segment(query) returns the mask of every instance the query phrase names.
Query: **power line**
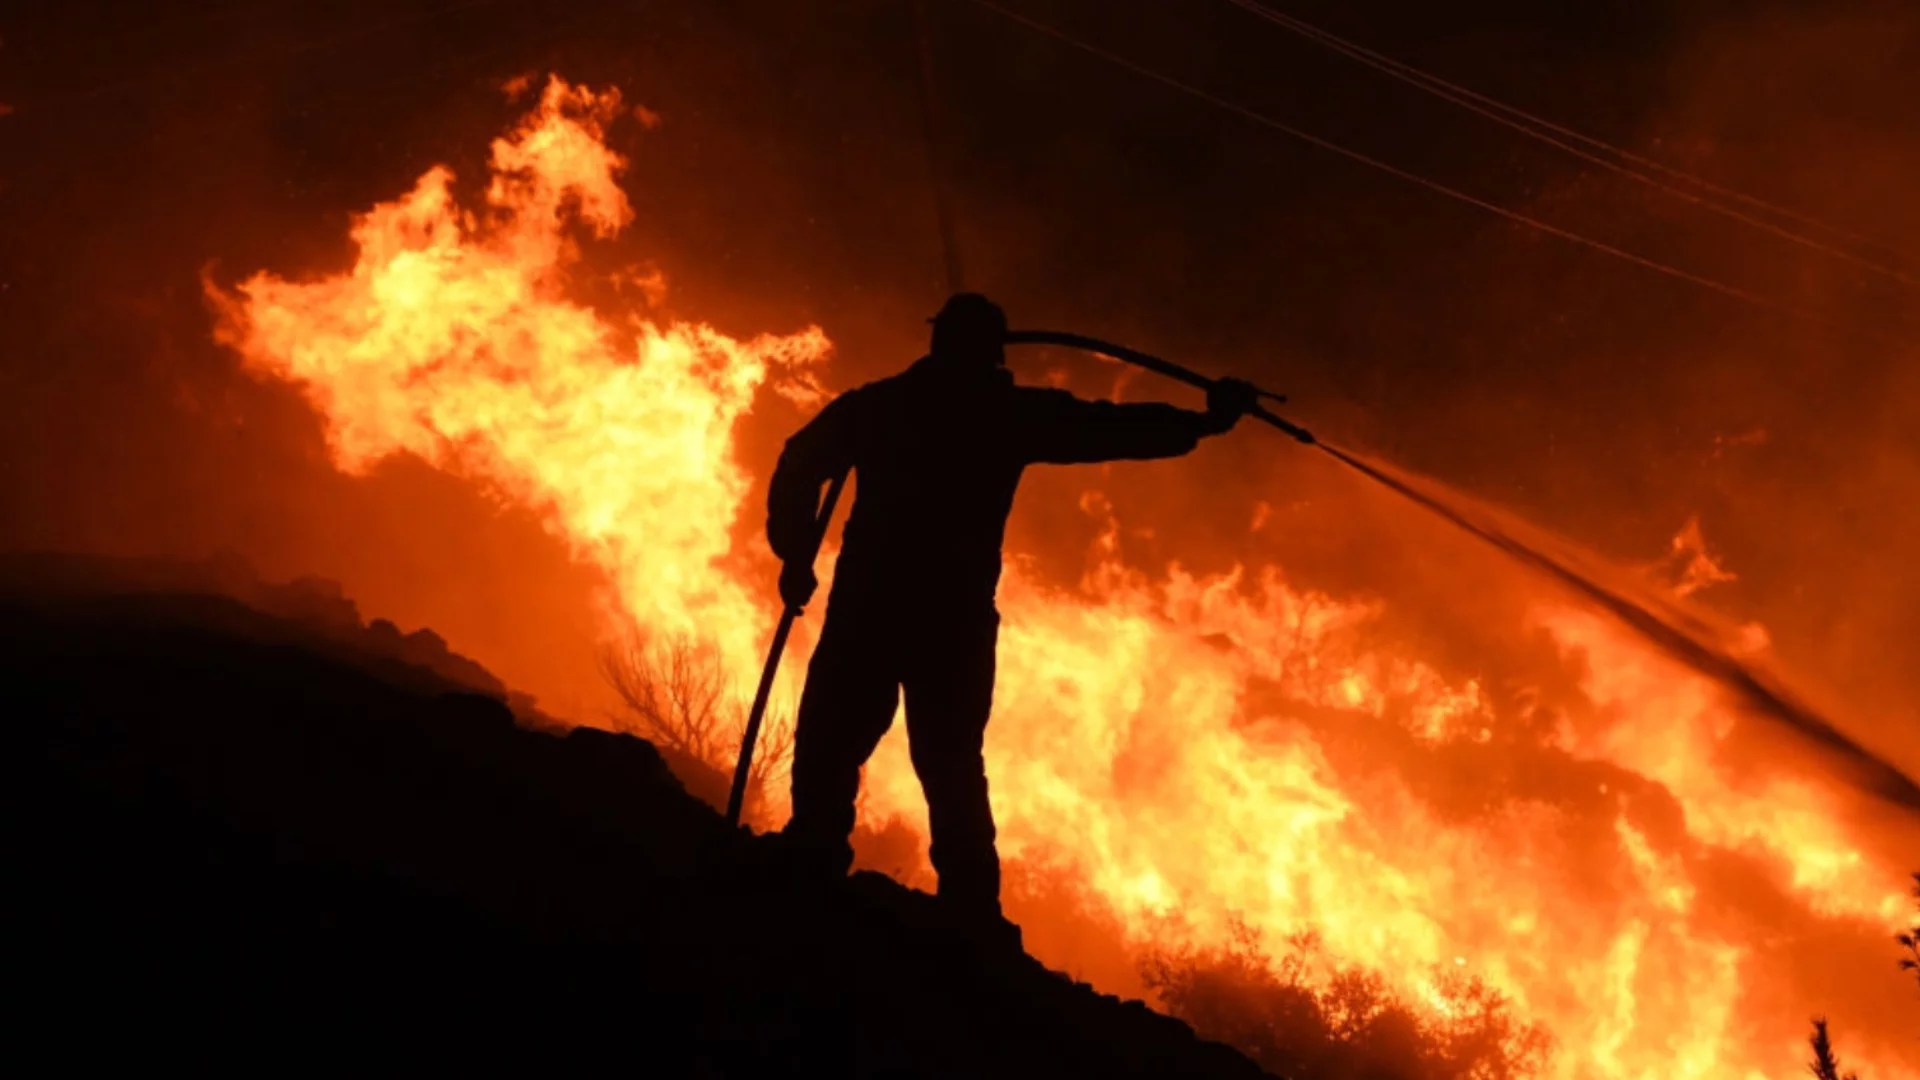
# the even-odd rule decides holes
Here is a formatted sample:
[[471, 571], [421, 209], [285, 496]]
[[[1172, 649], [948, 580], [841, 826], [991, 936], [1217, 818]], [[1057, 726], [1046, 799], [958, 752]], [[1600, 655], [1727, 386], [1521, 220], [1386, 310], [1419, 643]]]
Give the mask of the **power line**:
[[1296, 18], [1248, 0], [1229, 1], [1287, 27], [1355, 57], [1377, 62], [1397, 77], [1428, 89], [1444, 90], [1553, 133], [1614, 154], [1630, 162], [1768, 212], [1897, 255], [1902, 253], [1875, 239], [1730, 188], [1561, 125], [1342, 38]]
[[[1235, 6], [1396, 79], [1565, 152], [1723, 216], [1908, 285], [1920, 287], [1920, 279], [1900, 269], [1755, 216], [1714, 199], [1715, 194], [1857, 243], [1899, 255], [1883, 243], [1679, 170], [1507, 104], [1350, 41], [1253, 0], [1227, 0]], [[1703, 195], [1664, 180], [1662, 175], [1690, 184], [1710, 194]], [[1593, 151], [1603, 151], [1622, 160], [1614, 160]]]
[[1749, 290], [1680, 268], [1512, 210], [1296, 127], [1094, 45], [989, 0], [969, 0], [981, 8], [1124, 69], [1209, 104], [1312, 145], [1535, 230], [1752, 305], [1859, 337], [1886, 342], [1886, 336], [1832, 320], [1810, 309], [1786, 304]]

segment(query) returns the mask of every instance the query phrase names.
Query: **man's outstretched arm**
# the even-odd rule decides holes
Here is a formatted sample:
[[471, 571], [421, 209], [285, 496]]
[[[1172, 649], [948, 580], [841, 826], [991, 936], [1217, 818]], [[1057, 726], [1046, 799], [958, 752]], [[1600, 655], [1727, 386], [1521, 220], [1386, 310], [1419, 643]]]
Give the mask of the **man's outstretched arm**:
[[824, 485], [851, 469], [853, 462], [855, 391], [838, 397], [786, 442], [769, 485], [767, 536], [772, 550], [782, 560], [781, 595], [789, 607], [804, 607], [817, 587], [812, 565], [820, 538], [817, 519]]
[[1193, 450], [1202, 438], [1231, 430], [1256, 403], [1256, 391], [1250, 384], [1230, 379], [1217, 381], [1209, 391], [1207, 411], [1197, 412], [1162, 403], [1119, 403], [1081, 399], [1061, 390], [1035, 390], [1024, 426], [1029, 460], [1038, 463], [1078, 464], [1118, 460], [1146, 460], [1180, 456]]

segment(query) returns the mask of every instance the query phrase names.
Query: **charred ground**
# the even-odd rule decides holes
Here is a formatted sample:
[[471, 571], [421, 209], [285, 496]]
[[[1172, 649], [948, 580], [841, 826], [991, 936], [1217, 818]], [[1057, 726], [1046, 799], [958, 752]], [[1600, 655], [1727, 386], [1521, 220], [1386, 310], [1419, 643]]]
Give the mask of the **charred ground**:
[[1022, 955], [986, 955], [943, 930], [930, 899], [869, 873], [823, 893], [783, 876], [765, 849], [683, 790], [649, 743], [590, 729], [553, 734], [523, 705], [520, 723], [483, 671], [430, 644], [361, 626], [344, 602], [309, 584], [256, 591], [245, 604], [206, 570], [40, 556], [0, 557], [0, 695], [29, 787], [11, 971], [33, 1012], [21, 1025], [82, 1058], [138, 1046], [148, 1055], [308, 1062], [537, 1056], [545, 1064], [593, 1059], [709, 1076], [823, 1068], [836, 1075], [1263, 1075], [1233, 1050], [1197, 1039], [1186, 1025], [1074, 983]]

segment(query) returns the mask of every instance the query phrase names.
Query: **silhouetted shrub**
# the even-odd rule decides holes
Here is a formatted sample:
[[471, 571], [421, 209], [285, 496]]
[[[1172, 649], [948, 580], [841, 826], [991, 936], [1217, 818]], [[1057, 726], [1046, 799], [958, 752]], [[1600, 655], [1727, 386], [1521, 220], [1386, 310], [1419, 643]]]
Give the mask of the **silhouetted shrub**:
[[[608, 717], [614, 729], [646, 739], [658, 747], [690, 793], [724, 810], [746, 721], [747, 704], [736, 691], [715, 649], [683, 636], [645, 642], [632, 638], [602, 651], [599, 668], [625, 706]], [[790, 768], [794, 728], [787, 713], [770, 708], [760, 730], [749, 778], [748, 798], [742, 815], [750, 822], [762, 823], [767, 786], [780, 782]]]
[[1920, 871], [1913, 874], [1913, 885], [1911, 893], [1916, 903], [1913, 927], [1907, 931], [1896, 935], [1896, 940], [1906, 955], [1899, 960], [1900, 969], [1914, 973], [1917, 983], [1920, 983]]
[[1228, 946], [1219, 950], [1157, 952], [1142, 964], [1142, 975], [1170, 1013], [1190, 1023], [1200, 1035], [1233, 1045], [1270, 1071], [1297, 1080], [1513, 1080], [1533, 1074], [1543, 1062], [1550, 1044], [1545, 1030], [1514, 1018], [1504, 998], [1480, 980], [1445, 971], [1434, 973], [1446, 1019], [1424, 1017], [1396, 997], [1377, 974], [1332, 964], [1314, 934], [1294, 935], [1278, 960], [1265, 954], [1254, 931], [1238, 925]]
[[[1819, 1080], [1859, 1080], [1858, 1074], [1841, 1075], [1837, 1057], [1831, 1043], [1827, 1020], [1815, 1017], [1809, 1043], [1814, 1055], [1809, 1065], [1809, 1072]], [[1920, 981], [1920, 871], [1912, 875], [1913, 884], [1911, 893], [1916, 903], [1912, 929], [1896, 934], [1895, 939], [1905, 954], [1898, 962], [1899, 969], [1915, 973], [1916, 981]]]
[[1814, 1056], [1809, 1063], [1809, 1072], [1818, 1080], [1859, 1080], [1857, 1074], [1850, 1073], [1842, 1074], [1838, 1060], [1830, 1041], [1826, 1019], [1816, 1017], [1813, 1021], [1813, 1033], [1809, 1040]]

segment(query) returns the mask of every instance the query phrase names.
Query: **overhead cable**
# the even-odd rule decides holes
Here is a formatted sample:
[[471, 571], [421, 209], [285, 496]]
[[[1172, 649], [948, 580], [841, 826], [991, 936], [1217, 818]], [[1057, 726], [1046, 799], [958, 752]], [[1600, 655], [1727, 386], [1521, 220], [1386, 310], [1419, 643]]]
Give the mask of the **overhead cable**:
[[975, 5], [1137, 75], [1301, 141], [1537, 231], [1758, 307], [1850, 335], [1885, 342], [1888, 336], [1834, 320], [1814, 310], [1777, 301], [1762, 294], [1657, 260], [1505, 207], [1307, 131], [1102, 48], [990, 0], [968, 0]]
[[[1858, 244], [1898, 254], [1878, 241], [1682, 171], [1500, 101], [1343, 38], [1253, 0], [1227, 0], [1236, 7], [1396, 79], [1590, 163], [1595, 164], [1707, 210], [1910, 286], [1920, 287], [1920, 278], [1897, 267], [1756, 216], [1722, 199], [1742, 204]], [[1693, 192], [1672, 181], [1680, 181], [1699, 190]]]

